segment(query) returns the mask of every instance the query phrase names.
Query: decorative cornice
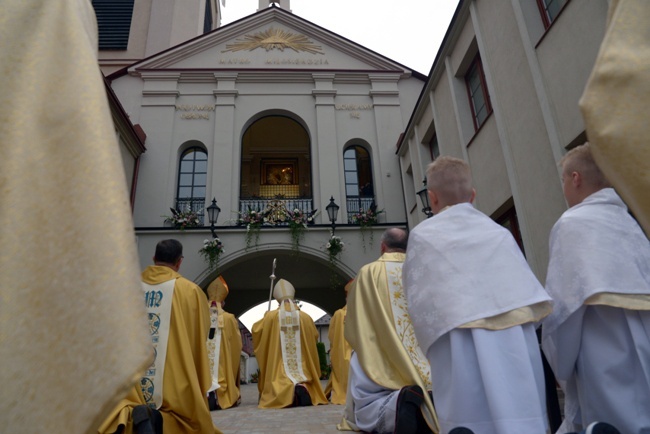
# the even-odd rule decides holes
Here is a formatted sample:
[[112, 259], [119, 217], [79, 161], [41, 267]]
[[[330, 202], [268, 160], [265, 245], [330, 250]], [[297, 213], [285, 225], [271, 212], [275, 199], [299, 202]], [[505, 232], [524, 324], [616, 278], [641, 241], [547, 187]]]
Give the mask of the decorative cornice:
[[315, 89], [313, 90], [312, 91], [312, 95], [317, 97], [320, 96], [336, 96], [338, 90], [334, 89]]
[[212, 92], [215, 97], [229, 97], [227, 96], [233, 97], [237, 97], [239, 93], [240, 92], [236, 89], [214, 89]]
[[178, 81], [181, 76], [181, 72], [171, 72], [163, 70], [157, 71], [139, 71], [139, 74], [144, 80], [149, 81], [159, 80], [160, 81], [171, 81], [173, 80]]
[[142, 95], [146, 97], [165, 97], [172, 96], [176, 97], [180, 96], [180, 92], [177, 90], [142, 90]]

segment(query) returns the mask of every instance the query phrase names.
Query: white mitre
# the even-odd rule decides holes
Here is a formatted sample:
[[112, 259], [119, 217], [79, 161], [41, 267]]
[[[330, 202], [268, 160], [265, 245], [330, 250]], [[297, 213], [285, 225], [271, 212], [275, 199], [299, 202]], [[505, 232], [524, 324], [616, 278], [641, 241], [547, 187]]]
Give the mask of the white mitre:
[[281, 278], [276, 284], [273, 291], [273, 296], [280, 304], [284, 300], [288, 299], [293, 301], [295, 294], [295, 289], [291, 283]]

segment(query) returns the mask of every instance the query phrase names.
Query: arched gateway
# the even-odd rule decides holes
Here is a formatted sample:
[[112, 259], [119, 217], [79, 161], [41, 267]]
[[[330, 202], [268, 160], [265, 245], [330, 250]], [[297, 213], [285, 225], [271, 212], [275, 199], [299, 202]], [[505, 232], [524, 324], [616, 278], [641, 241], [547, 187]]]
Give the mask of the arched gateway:
[[[226, 300], [226, 309], [238, 317], [250, 308], [269, 300], [270, 281], [273, 259], [276, 259], [275, 275], [292, 283], [296, 289], [296, 299], [314, 304], [331, 314], [345, 304], [345, 293], [342, 285], [353, 276], [339, 267], [332, 268], [325, 257], [312, 249], [304, 249], [297, 255], [293, 252], [288, 244], [281, 243], [267, 246], [260, 245], [258, 250], [250, 253], [240, 252], [241, 255], [221, 265], [218, 270], [204, 275], [199, 285], [205, 288], [218, 274], [222, 275], [230, 287], [235, 289]], [[271, 309], [278, 307], [274, 299], [271, 304]]]

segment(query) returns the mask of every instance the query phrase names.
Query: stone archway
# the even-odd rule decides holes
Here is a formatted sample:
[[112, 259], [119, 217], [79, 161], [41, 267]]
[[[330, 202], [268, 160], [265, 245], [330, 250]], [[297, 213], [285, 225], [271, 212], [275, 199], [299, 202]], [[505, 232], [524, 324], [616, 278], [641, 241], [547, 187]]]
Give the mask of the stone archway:
[[[289, 249], [272, 249], [262, 251], [255, 251], [240, 257], [220, 267], [219, 272], [224, 278], [228, 284], [230, 292], [226, 301], [226, 310], [238, 317], [252, 307], [269, 300], [270, 280], [273, 259], [276, 258], [277, 262], [275, 273], [277, 279], [283, 278], [293, 284], [296, 289], [296, 298], [316, 305], [331, 314], [346, 304], [343, 286], [352, 276], [348, 276], [337, 267], [334, 272], [339, 284], [332, 288], [331, 281], [333, 271], [329, 263], [304, 251], [297, 255]], [[212, 275], [200, 284], [205, 288], [217, 275]], [[271, 308], [276, 308], [277, 304], [273, 300]]]

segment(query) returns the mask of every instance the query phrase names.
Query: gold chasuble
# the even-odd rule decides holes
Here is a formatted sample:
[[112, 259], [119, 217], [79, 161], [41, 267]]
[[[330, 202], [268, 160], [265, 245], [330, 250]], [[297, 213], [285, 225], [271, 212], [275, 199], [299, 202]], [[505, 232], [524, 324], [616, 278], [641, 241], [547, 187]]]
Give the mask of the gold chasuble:
[[233, 314], [223, 311], [219, 314], [223, 319], [223, 325], [221, 337], [221, 346], [218, 367], [218, 379], [219, 387], [216, 391], [217, 395], [218, 403], [221, 409], [226, 409], [234, 406], [238, 404], [240, 399], [240, 363], [242, 344], [238, 321]]
[[650, 126], [648, 122], [647, 105], [650, 98], [650, 3], [646, 0], [610, 0], [607, 30], [592, 72], [579, 104], [584, 118], [587, 136], [592, 148], [594, 158], [599, 167], [623, 199], [643, 228], [646, 236], [650, 236], [650, 148], [648, 141]]
[[[290, 407], [294, 400], [294, 383], [291, 378], [303, 374], [305, 381], [300, 381], [308, 390], [313, 405], [328, 404], [320, 383], [320, 364], [316, 344], [318, 336], [317, 330], [310, 316], [298, 310], [294, 311], [300, 324], [300, 333], [299, 346], [291, 346], [287, 352], [290, 356], [300, 356], [302, 369], [293, 369], [293, 373], [286, 374], [282, 352], [280, 317], [280, 309], [285, 309], [289, 313], [288, 303], [283, 303], [277, 310], [267, 312], [263, 319], [253, 325], [252, 330], [254, 349], [260, 370], [258, 385], [260, 395], [259, 408], [281, 408]], [[299, 349], [301, 354], [295, 354]]]
[[[162, 405], [159, 409], [163, 418], [163, 427], [165, 434], [210, 433], [221, 433], [213, 424], [208, 406], [207, 397], [208, 390], [212, 382], [206, 344], [210, 323], [209, 313], [206, 296], [199, 287], [170, 268], [163, 266], [149, 266], [142, 272], [142, 281], [152, 286], [175, 278], [172, 304], [169, 335], [164, 370]], [[99, 433], [114, 433], [120, 423], [125, 423], [130, 414], [134, 399], [142, 397], [142, 392], [136, 390], [124, 399], [100, 428]], [[140, 389], [140, 383], [136, 387]]]
[[344, 333], [344, 326], [347, 309], [347, 305], [335, 312], [331, 319], [329, 329], [328, 336], [330, 343], [330, 358], [332, 366], [332, 370], [329, 381], [325, 390], [326, 395], [331, 391], [330, 400], [331, 404], [345, 405], [348, 379], [348, 373], [352, 348], [345, 338]]
[[[384, 253], [378, 260], [362, 267], [348, 296], [347, 312], [345, 324], [345, 337], [354, 350], [365, 373], [375, 383], [388, 389], [397, 390], [409, 385], [418, 385], [424, 390], [431, 390], [429, 369], [427, 359], [418, 346], [406, 307], [406, 302], [402, 285], [401, 266], [405, 258], [405, 253]], [[437, 418], [430, 397], [425, 393], [421, 409], [426, 422], [434, 432], [438, 432]]]
[[229, 291], [226, 283], [221, 275], [209, 285], [207, 290], [210, 307], [211, 330], [207, 343], [212, 379], [210, 391], [216, 391], [218, 404], [221, 409], [231, 408], [239, 403], [240, 397], [240, 360], [242, 348], [242, 342], [238, 322], [234, 315], [223, 310], [221, 304], [227, 296]]
[[97, 62], [97, 26], [90, 0], [18, 0], [0, 2], [0, 68], [3, 86], [0, 95], [0, 243], [0, 272], [2, 283], [0, 294], [0, 430], [4, 433], [87, 433], [96, 431], [101, 421], [138, 380], [153, 358], [139, 276], [139, 267], [125, 172], [106, 95], [106, 89]]

